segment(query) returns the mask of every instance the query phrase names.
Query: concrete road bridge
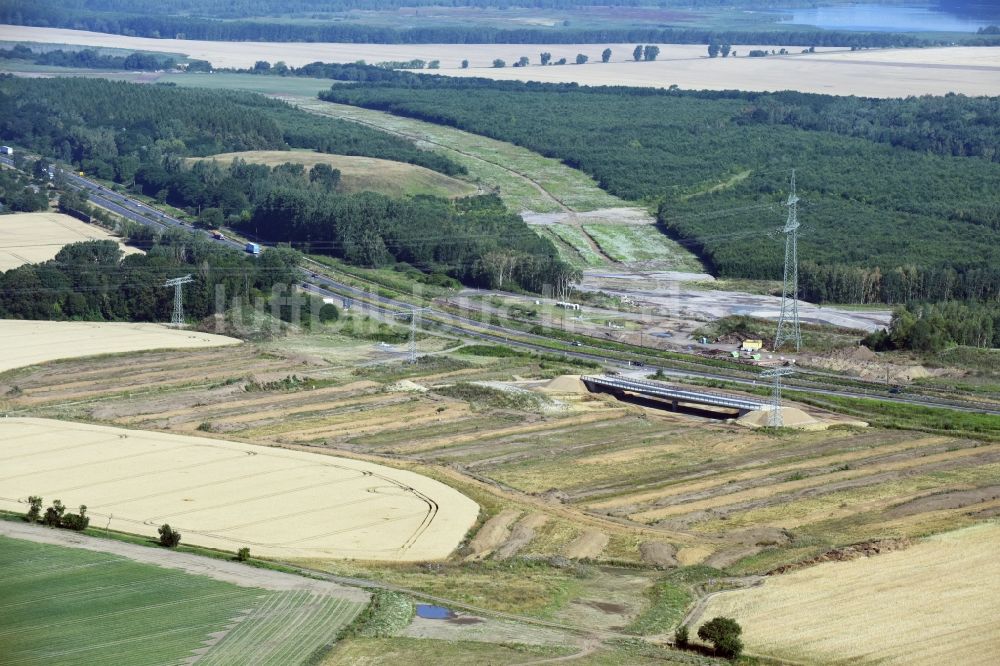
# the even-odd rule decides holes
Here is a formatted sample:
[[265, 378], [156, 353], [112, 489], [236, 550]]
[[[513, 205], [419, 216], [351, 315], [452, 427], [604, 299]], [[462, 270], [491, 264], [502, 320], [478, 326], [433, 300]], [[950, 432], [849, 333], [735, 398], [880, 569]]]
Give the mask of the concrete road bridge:
[[583, 376], [582, 380], [590, 392], [608, 393], [620, 399], [679, 412], [684, 408], [717, 417], [741, 416], [751, 411], [769, 409], [770, 404], [732, 394], [683, 388], [662, 382], [616, 376], [600, 375], [598, 376]]

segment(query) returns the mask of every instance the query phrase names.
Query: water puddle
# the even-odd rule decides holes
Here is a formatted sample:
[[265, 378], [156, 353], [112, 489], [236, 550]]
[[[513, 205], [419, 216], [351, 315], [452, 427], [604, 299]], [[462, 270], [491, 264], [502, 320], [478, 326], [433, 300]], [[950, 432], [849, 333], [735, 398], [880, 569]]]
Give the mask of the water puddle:
[[416, 616], [427, 619], [440, 619], [447, 620], [454, 619], [456, 616], [452, 610], [441, 606], [425, 604], [417, 604], [416, 609]]

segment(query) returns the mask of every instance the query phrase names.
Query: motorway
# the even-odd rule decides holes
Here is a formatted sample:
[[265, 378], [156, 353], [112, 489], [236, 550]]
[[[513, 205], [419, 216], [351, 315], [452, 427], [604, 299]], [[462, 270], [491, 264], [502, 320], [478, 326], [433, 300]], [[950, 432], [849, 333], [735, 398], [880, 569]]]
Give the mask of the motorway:
[[[622, 371], [634, 370], [633, 362], [643, 366], [642, 376], [659, 371], [670, 377], [718, 380], [756, 387], [758, 381], [751, 372], [671, 368], [656, 366], [657, 357], [631, 352], [618, 352], [620, 358], [606, 356], [607, 350], [584, 344], [576, 349], [556, 349], [551, 346], [552, 338], [484, 322], [436, 308], [428, 308], [422, 317], [432, 322], [438, 330], [458, 335], [520, 348], [540, 353], [557, 353], [572, 358], [593, 362]], [[182, 228], [188, 232], [209, 235], [208, 231], [195, 229], [180, 220], [125, 195], [112, 191], [89, 179], [59, 168], [59, 175], [71, 186], [85, 191], [92, 203], [140, 224], [162, 228]], [[415, 307], [410, 304], [350, 285], [304, 268], [300, 268], [303, 290], [321, 297], [334, 298], [350, 297], [370, 313], [388, 317], [399, 317]], [[812, 380], [800, 380], [799, 386], [788, 382], [787, 389], [840, 397], [876, 399], [889, 402], [951, 409], [1000, 415], [1000, 407], [992, 403], [940, 399], [919, 395], [887, 395], [884, 391], [830, 387]], [[245, 251], [245, 244], [229, 239], [213, 240], [239, 251]], [[11, 158], [0, 157], [0, 163], [13, 166]]]

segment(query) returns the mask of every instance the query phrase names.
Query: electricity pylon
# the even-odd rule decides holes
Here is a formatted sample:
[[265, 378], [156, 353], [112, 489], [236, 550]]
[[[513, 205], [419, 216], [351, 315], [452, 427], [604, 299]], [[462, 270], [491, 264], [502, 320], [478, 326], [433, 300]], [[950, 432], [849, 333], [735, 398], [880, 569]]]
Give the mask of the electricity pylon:
[[193, 282], [191, 274], [185, 276], [167, 280], [163, 286], [166, 287], [174, 287], [174, 303], [171, 324], [176, 326], [180, 326], [184, 324], [183, 308], [182, 285]]
[[417, 358], [416, 337], [416, 331], [419, 326], [419, 313], [432, 308], [429, 307], [417, 308], [411, 306], [410, 311], [403, 313], [399, 313], [394, 316], [401, 317], [410, 316], [410, 334], [408, 360], [411, 363], [415, 363]]
[[798, 291], [797, 231], [800, 226], [797, 217], [797, 203], [799, 199], [796, 194], [795, 181], [795, 169], [792, 170], [790, 192], [786, 204], [789, 209], [785, 226], [783, 230], [786, 235], [786, 241], [782, 299], [774, 346], [775, 352], [787, 341], [794, 342], [795, 350], [799, 351], [801, 347], [801, 335], [797, 300]]
[[768, 425], [771, 427], [780, 427], [784, 424], [781, 412], [781, 378], [793, 373], [794, 369], [790, 367], [782, 367], [764, 370], [760, 376], [763, 378], [773, 378], [773, 383], [772, 390], [771, 411]]

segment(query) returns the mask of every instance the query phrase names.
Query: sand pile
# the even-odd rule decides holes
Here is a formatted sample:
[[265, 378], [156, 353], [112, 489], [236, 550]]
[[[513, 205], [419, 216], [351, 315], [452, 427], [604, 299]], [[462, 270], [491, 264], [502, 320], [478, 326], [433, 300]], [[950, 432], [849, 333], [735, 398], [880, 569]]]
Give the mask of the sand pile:
[[[812, 426], [823, 425], [823, 423], [807, 413], [797, 408], [791, 407], [781, 407], [782, 422], [784, 427], [808, 427]], [[738, 419], [737, 423], [751, 427], [765, 427], [770, 425], [771, 410], [767, 409], [751, 411]]]
[[409, 380], [401, 380], [386, 386], [385, 389], [388, 392], [427, 392], [428, 388]]
[[578, 394], [585, 394], [589, 392], [581, 379], [581, 375], [561, 375], [538, 387], [538, 390], [555, 393]]
[[942, 374], [942, 371], [930, 371], [922, 365], [906, 365], [881, 362], [876, 353], [864, 346], [859, 346], [835, 351], [827, 355], [807, 357], [803, 362], [813, 366], [854, 375], [862, 379], [878, 381], [888, 381], [894, 383], [908, 383], [914, 380], [935, 375]]

